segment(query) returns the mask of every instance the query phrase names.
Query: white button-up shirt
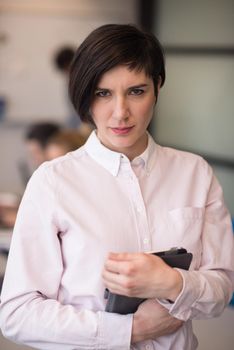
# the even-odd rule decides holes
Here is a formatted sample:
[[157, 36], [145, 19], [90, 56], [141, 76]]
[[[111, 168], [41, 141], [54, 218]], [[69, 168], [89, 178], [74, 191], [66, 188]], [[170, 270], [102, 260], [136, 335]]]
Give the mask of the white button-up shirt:
[[[234, 256], [233, 241], [230, 218], [223, 202], [222, 191], [208, 164], [198, 156], [156, 145], [150, 135], [147, 150], [131, 162], [125, 156], [105, 148], [99, 141], [94, 131], [85, 145], [76, 151], [52, 161], [43, 164], [33, 175], [28, 185], [21, 203], [13, 235], [1, 298], [0, 315], [0, 322], [3, 333], [14, 341], [41, 349], [62, 350], [80, 349], [105, 350], [141, 350], [145, 349], [162, 350], [195, 349], [197, 342], [192, 330], [191, 319], [196, 318], [208, 318], [220, 314], [232, 293], [231, 270], [234, 271]], [[109, 251], [118, 252], [162, 251], [176, 246], [185, 248], [194, 254], [190, 271], [179, 270], [183, 278], [183, 289], [173, 305], [162, 301], [172, 315], [186, 321], [176, 333], [153, 340], [130, 345], [132, 322], [132, 315], [120, 315], [105, 312], [104, 286], [101, 276], [103, 265]]]

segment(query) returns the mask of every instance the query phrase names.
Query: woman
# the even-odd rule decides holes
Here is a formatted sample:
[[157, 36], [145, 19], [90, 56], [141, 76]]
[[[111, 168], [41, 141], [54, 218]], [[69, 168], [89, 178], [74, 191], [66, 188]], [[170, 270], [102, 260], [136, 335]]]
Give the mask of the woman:
[[[15, 227], [1, 300], [1, 326], [4, 334], [13, 340], [42, 349], [100, 349], [104, 350], [181, 349], [191, 350], [198, 346], [192, 331], [191, 319], [196, 318], [206, 318], [219, 315], [231, 297], [233, 270], [233, 241], [229, 215], [223, 203], [222, 191], [207, 163], [198, 156], [156, 145], [146, 130], [152, 117], [159, 91], [165, 80], [164, 60], [160, 44], [153, 35], [142, 32], [130, 25], [105, 25], [93, 31], [80, 46], [75, 55], [70, 74], [70, 96], [75, 108], [84, 121], [90, 120], [97, 127], [84, 146], [65, 156], [42, 165], [33, 175], [23, 198]], [[134, 314], [123, 315], [105, 312], [104, 290], [107, 286], [112, 292], [149, 299], [142, 303]], [[176, 246], [182, 246], [194, 254], [190, 271], [168, 267], [162, 259], [146, 252], [166, 250]]]

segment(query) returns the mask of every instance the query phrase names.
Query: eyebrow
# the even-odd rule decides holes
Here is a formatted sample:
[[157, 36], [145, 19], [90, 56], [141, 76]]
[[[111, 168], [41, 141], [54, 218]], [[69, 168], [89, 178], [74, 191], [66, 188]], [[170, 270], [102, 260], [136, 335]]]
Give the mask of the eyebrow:
[[[126, 89], [130, 89], [139, 88], [147, 87], [150, 85], [146, 83], [141, 83], [136, 85], [130, 86]], [[104, 88], [100, 87], [96, 87], [95, 91], [96, 90], [111, 90], [111, 89], [103, 87]]]
[[140, 88], [149, 86], [149, 84], [143, 83], [142, 84], [138, 84], [133, 86], [128, 87], [131, 89], [132, 87], [133, 89], [136, 88]]

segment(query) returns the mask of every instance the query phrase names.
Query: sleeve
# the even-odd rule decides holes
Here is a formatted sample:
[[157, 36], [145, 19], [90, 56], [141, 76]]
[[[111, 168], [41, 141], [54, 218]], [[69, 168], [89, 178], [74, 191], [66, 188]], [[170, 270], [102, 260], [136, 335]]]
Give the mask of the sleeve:
[[112, 314], [100, 311], [96, 312], [86, 309], [80, 309], [72, 305], [59, 303], [58, 296], [61, 278], [64, 269], [59, 237], [59, 231], [56, 207], [54, 179], [47, 175], [45, 166], [41, 166], [33, 175], [27, 187], [20, 206], [13, 234], [0, 302], [0, 326], [4, 335], [13, 341], [40, 349], [62, 350], [81, 349], [90, 349], [94, 350], [103, 349], [123, 350], [130, 349], [130, 342], [132, 323], [132, 315], [125, 316]]
[[203, 229], [201, 234], [202, 250], [201, 264], [199, 270], [195, 271], [187, 271], [178, 269], [182, 276], [183, 280], [183, 288], [180, 294], [174, 303], [170, 304], [164, 301], [159, 302], [168, 308], [171, 314], [175, 317], [185, 321], [189, 319], [202, 319], [216, 317], [220, 315], [231, 298], [234, 287], [234, 243], [230, 216], [224, 204], [222, 190], [210, 167], [206, 164], [206, 169], [203, 175], [205, 179], [210, 179], [208, 189], [208, 194], [206, 198], [206, 202]]

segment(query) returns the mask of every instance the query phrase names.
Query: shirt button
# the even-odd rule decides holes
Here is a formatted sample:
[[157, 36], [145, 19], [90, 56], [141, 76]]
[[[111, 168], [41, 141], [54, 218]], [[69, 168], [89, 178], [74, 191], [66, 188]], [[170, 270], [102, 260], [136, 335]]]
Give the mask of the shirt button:
[[149, 243], [149, 239], [148, 238], [144, 238], [143, 242], [144, 244], [148, 244]]
[[152, 349], [151, 345], [146, 345], [145, 348], [145, 350], [152, 350]]

